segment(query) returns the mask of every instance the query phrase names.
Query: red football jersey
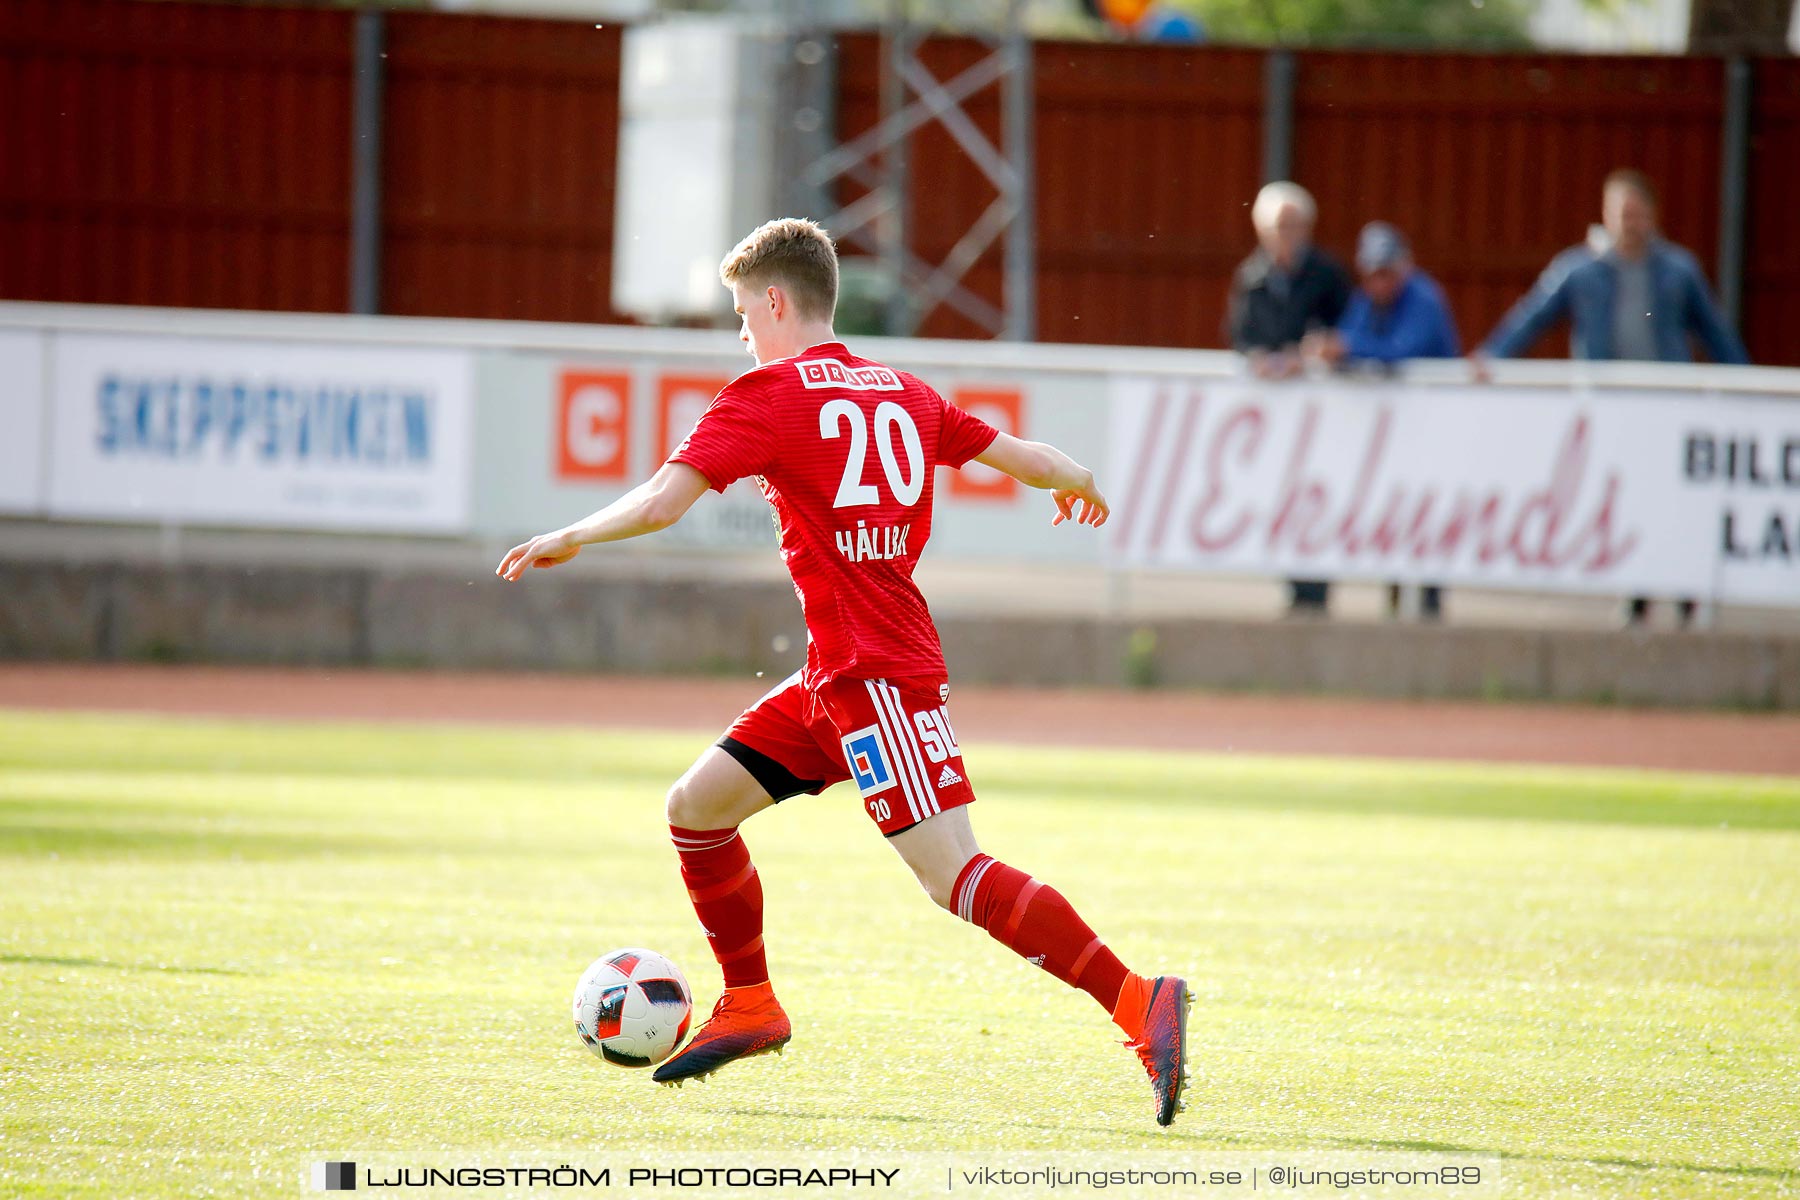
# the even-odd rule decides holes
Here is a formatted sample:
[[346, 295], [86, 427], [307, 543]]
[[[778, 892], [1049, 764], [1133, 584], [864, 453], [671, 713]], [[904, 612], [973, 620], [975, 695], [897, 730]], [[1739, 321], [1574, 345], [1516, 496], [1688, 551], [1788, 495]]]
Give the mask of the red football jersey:
[[945, 673], [939, 636], [911, 575], [931, 533], [934, 469], [939, 464], [959, 467], [987, 449], [998, 433], [992, 426], [951, 405], [915, 376], [852, 355], [842, 343], [832, 342], [751, 370], [725, 386], [669, 461], [688, 463], [720, 491], [739, 478], [757, 475], [776, 516], [781, 551], [800, 599], [810, 639], [803, 684], [815, 688], [840, 675], [863, 679]]

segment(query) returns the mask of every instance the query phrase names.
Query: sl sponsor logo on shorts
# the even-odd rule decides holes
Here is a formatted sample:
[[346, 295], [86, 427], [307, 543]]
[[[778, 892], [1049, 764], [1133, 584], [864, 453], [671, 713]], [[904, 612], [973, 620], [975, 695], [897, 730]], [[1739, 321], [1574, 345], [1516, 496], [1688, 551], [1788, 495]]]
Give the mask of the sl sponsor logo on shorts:
[[888, 789], [895, 781], [889, 758], [883, 746], [878, 726], [872, 725], [842, 737], [842, 745], [848, 770], [863, 796], [868, 797]]

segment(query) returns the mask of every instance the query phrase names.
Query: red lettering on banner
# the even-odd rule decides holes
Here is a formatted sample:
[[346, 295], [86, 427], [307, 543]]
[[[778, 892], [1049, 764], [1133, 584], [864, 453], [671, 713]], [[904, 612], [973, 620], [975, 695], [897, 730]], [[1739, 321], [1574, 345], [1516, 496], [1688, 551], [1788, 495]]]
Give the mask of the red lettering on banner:
[[[953, 401], [956, 406], [985, 421], [1005, 434], [1023, 438], [1023, 398], [1018, 389], [972, 389], [956, 388]], [[1019, 494], [1020, 485], [1012, 476], [972, 461], [963, 468], [949, 473], [948, 493], [962, 499], [1008, 502]]]
[[[1209, 555], [1229, 552], [1260, 526], [1265, 548], [1303, 560], [1337, 554], [1353, 562], [1374, 563], [1406, 556], [1419, 563], [1450, 560], [1466, 552], [1480, 565], [1508, 559], [1525, 568], [1603, 573], [1626, 560], [1640, 544], [1637, 533], [1620, 528], [1619, 504], [1622, 481], [1615, 470], [1605, 475], [1599, 502], [1584, 519], [1576, 508], [1590, 469], [1590, 420], [1577, 416], [1561, 440], [1544, 487], [1516, 492], [1504, 487], [1478, 491], [1460, 489], [1445, 500], [1435, 486], [1390, 485], [1377, 510], [1371, 503], [1388, 454], [1393, 424], [1391, 408], [1378, 411], [1361, 452], [1356, 477], [1341, 501], [1334, 499], [1329, 483], [1311, 470], [1310, 458], [1321, 415], [1316, 404], [1303, 409], [1275, 495], [1266, 509], [1233, 492], [1235, 477], [1254, 464], [1265, 447], [1267, 416], [1261, 405], [1249, 404], [1228, 413], [1204, 446], [1204, 483], [1187, 514], [1187, 536], [1193, 548]], [[1158, 522], [1147, 549], [1154, 557], [1192, 434], [1191, 408], [1177, 437], [1165, 447], [1152, 436], [1140, 450], [1140, 471], [1147, 473], [1159, 458], [1171, 460]], [[1161, 426], [1160, 407], [1153, 414], [1152, 427]]]
[[1159, 550], [1171, 518], [1174, 501], [1178, 493], [1193, 436], [1193, 430], [1203, 405], [1203, 396], [1196, 390], [1190, 392], [1183, 407], [1181, 422], [1173, 442], [1173, 460], [1165, 480], [1161, 499], [1156, 510], [1156, 523], [1152, 531], [1151, 546], [1152, 551]]
[[[1581, 417], [1556, 461], [1549, 486], [1529, 494], [1519, 510], [1508, 539], [1508, 547], [1522, 564], [1550, 567], [1561, 565], [1552, 548], [1560, 526], [1574, 500], [1586, 462], [1587, 420]], [[1538, 527], [1534, 532], [1530, 527], [1535, 519]]]
[[555, 477], [576, 482], [602, 482], [624, 480], [629, 472], [631, 412], [630, 401], [631, 385], [628, 373], [570, 369], [559, 373], [555, 441]]
[[1207, 523], [1215, 508], [1225, 497], [1225, 459], [1240, 429], [1245, 431], [1237, 457], [1238, 465], [1247, 465], [1253, 461], [1260, 447], [1265, 427], [1265, 419], [1260, 407], [1249, 406], [1239, 409], [1226, 418], [1213, 438], [1206, 457], [1206, 486], [1191, 514], [1190, 535], [1194, 544], [1203, 551], [1216, 552], [1227, 550], [1241, 539], [1253, 522], [1253, 514], [1247, 509], [1239, 511], [1237, 518], [1225, 531], [1215, 534], [1207, 533]]
[[1479, 545], [1475, 553], [1476, 560], [1484, 565], [1491, 562], [1499, 551], [1494, 529], [1498, 522], [1501, 499], [1499, 493], [1490, 493], [1485, 500], [1459, 492], [1454, 500], [1450, 517], [1429, 553], [1432, 557], [1453, 558], [1463, 544], [1473, 525], [1479, 531], [1475, 538]]
[[1637, 546], [1639, 538], [1632, 532], [1620, 532], [1615, 543], [1615, 505], [1620, 485], [1619, 475], [1615, 472], [1608, 475], [1604, 500], [1590, 525], [1582, 544], [1591, 538], [1596, 544], [1592, 554], [1581, 564], [1582, 570], [1590, 574], [1607, 570], [1625, 560]]
[[1367, 544], [1377, 558], [1390, 557], [1403, 552], [1408, 545], [1413, 546], [1416, 557], [1428, 536], [1425, 531], [1436, 496], [1435, 489], [1428, 487], [1422, 490], [1414, 501], [1410, 521], [1406, 516], [1408, 497], [1402, 488], [1396, 487], [1390, 493], [1389, 499], [1369, 536]]
[[730, 380], [725, 376], [678, 374], [660, 376], [657, 387], [658, 403], [657, 465], [664, 463], [691, 430], [719, 392]]
[[1161, 445], [1160, 434], [1169, 399], [1166, 389], [1159, 386], [1155, 392], [1144, 434], [1137, 451], [1136, 468], [1129, 472], [1128, 491], [1122, 506], [1118, 511], [1119, 519], [1115, 525], [1114, 543], [1121, 548], [1129, 548], [1146, 480], [1151, 473]]
[[1315, 556], [1326, 548], [1326, 543], [1309, 541], [1307, 535], [1324, 514], [1327, 498], [1325, 485], [1315, 478], [1301, 484], [1300, 475], [1309, 453], [1319, 418], [1318, 405], [1308, 404], [1305, 409], [1300, 428], [1285, 470], [1280, 491], [1281, 501], [1276, 515], [1267, 530], [1265, 544], [1274, 551], [1293, 527], [1292, 548], [1303, 557]]
[[[1587, 470], [1589, 421], [1585, 415], [1576, 420], [1555, 461], [1549, 485], [1530, 495], [1521, 507], [1508, 539], [1508, 547], [1521, 564], [1560, 568], [1583, 554], [1590, 540], [1596, 545], [1581, 569], [1591, 573], [1617, 564], [1635, 548], [1637, 537], [1627, 533], [1615, 543], [1613, 527], [1619, 482], [1616, 473], [1608, 476], [1604, 499], [1591, 521], [1572, 544], [1559, 551], [1554, 547], [1558, 532], [1569, 514]], [[1536, 517], [1538, 523], [1535, 542], [1528, 524]]]
[[1369, 499], [1369, 493], [1385, 453], [1387, 441], [1392, 422], [1392, 411], [1385, 406], [1377, 412], [1375, 428], [1368, 443], [1352, 494], [1352, 499], [1338, 528], [1338, 539], [1345, 553], [1354, 557], [1360, 553], [1362, 540], [1357, 528]]

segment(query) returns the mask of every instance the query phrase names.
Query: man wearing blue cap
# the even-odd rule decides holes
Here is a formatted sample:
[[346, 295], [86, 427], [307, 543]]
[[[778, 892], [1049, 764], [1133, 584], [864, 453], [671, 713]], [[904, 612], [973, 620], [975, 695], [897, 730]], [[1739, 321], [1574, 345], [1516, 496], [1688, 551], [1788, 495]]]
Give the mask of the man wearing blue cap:
[[1378, 221], [1367, 224], [1359, 235], [1356, 258], [1361, 285], [1352, 295], [1337, 329], [1314, 334], [1307, 349], [1330, 364], [1365, 362], [1390, 365], [1406, 359], [1457, 357], [1460, 353], [1459, 337], [1444, 292], [1432, 278], [1414, 265], [1406, 239], [1393, 225]]
[[[1359, 235], [1356, 256], [1360, 285], [1351, 297], [1338, 328], [1310, 335], [1302, 350], [1333, 365], [1375, 364], [1384, 369], [1406, 359], [1457, 357], [1460, 352], [1459, 337], [1446, 299], [1438, 283], [1414, 265], [1406, 238], [1391, 224], [1378, 221], [1367, 224]], [[1428, 584], [1420, 588], [1419, 618], [1433, 622], [1442, 616], [1442, 587]], [[1391, 614], [1397, 614], [1401, 606], [1401, 585], [1389, 584], [1387, 605]]]

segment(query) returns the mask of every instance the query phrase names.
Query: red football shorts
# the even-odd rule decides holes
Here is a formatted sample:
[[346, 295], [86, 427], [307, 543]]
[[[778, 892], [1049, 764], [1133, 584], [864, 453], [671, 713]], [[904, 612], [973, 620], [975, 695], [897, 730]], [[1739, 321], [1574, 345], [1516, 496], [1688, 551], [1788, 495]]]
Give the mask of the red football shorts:
[[803, 687], [797, 672], [740, 715], [718, 744], [740, 762], [777, 801], [803, 792], [816, 794], [832, 784], [847, 780], [855, 783], [867, 811], [886, 837], [900, 833], [936, 813], [972, 802], [974, 796], [947, 712], [948, 683], [943, 676], [872, 680], [837, 678], [815, 691]]

